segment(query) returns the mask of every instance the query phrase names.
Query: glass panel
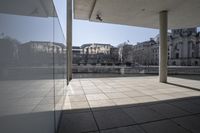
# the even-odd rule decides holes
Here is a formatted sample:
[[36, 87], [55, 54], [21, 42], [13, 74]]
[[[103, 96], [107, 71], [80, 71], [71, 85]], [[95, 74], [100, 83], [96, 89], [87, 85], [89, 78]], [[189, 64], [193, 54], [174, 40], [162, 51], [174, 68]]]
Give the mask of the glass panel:
[[[65, 37], [63, 33], [66, 33], [66, 28], [64, 28], [66, 24], [63, 23], [66, 23], [66, 0], [62, 0], [58, 1], [54, 1], [55, 5], [55, 8], [59, 10], [57, 10], [58, 15], [56, 15], [56, 11], [54, 15], [59, 17], [54, 17], [54, 58], [54, 73], [55, 99], [55, 118], [56, 125], [58, 125], [60, 116], [64, 101], [65, 96], [64, 94], [66, 83], [66, 42]], [[60, 20], [62, 21], [59, 21]]]
[[38, 1], [34, 0], [17, 0], [13, 1], [9, 0], [1, 0], [0, 5], [0, 80], [0, 128], [2, 133], [55, 133], [56, 128], [64, 100], [65, 76], [66, 64], [65, 66], [66, 56], [65, 38], [59, 22], [57, 14], [54, 9], [54, 3], [50, 0], [42, 0]]

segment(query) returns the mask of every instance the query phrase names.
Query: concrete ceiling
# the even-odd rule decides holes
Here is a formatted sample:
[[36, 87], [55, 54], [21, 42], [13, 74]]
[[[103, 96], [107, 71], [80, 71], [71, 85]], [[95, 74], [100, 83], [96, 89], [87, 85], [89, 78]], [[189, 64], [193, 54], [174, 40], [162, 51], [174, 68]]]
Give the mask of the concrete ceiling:
[[16, 15], [31, 16], [44, 17], [48, 17], [55, 16], [54, 12], [53, 11], [54, 7], [52, 1], [53, 0], [1, 0], [0, 9], [0, 13], [3, 13]]
[[74, 0], [74, 18], [77, 19], [87, 20], [91, 21], [100, 22], [97, 18], [97, 14], [102, 18], [102, 22], [106, 23], [120, 24], [127, 25], [143, 27], [152, 28], [159, 28], [159, 12], [163, 10], [168, 10], [168, 25], [169, 29], [185, 28], [194, 27], [200, 26], [200, 0]]

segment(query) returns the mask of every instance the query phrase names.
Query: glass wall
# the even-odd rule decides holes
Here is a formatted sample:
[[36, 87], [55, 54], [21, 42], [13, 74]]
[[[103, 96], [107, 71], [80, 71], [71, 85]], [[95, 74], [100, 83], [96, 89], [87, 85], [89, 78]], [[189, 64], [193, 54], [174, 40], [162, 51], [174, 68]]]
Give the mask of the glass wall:
[[[66, 16], [61, 14], [66, 14], [66, 4], [65, 0], [59, 1], [63, 3], [56, 4], [56, 1], [50, 0], [1, 0], [0, 3], [0, 132], [5, 133], [56, 133], [60, 117], [65, 94], [66, 78], [66, 38], [63, 31], [66, 31]], [[58, 13], [56, 9], [62, 9]], [[62, 19], [62, 22], [58, 21]], [[62, 5], [62, 7], [58, 6]]]
[[[67, 61], [66, 54], [66, 45], [62, 45], [66, 43], [65, 36], [67, 35], [65, 34], [66, 28], [66, 0], [54, 0], [55, 8], [57, 12], [54, 12], [54, 15], [59, 17], [54, 17], [54, 45], [57, 46], [59, 46], [55, 49], [54, 56], [54, 78], [55, 100], [55, 119], [56, 127], [58, 127], [59, 122], [61, 114], [62, 107], [63, 107], [65, 92], [66, 83], [68, 83], [62, 79], [66, 79], [66, 59]], [[62, 49], [59, 49], [60, 46], [62, 46]]]

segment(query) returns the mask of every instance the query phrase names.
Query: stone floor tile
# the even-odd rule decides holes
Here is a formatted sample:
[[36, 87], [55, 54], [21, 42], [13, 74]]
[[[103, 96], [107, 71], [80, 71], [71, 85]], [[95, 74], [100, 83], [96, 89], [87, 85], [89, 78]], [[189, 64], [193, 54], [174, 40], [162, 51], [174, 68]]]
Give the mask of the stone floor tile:
[[111, 129], [105, 130], [103, 130], [99, 133], [145, 133], [143, 129], [136, 125], [132, 126], [124, 127]]
[[86, 96], [88, 101], [89, 100], [102, 100], [109, 99], [106, 95], [102, 93], [97, 93], [99, 94], [87, 94]]
[[101, 91], [103, 91], [105, 93], [112, 93], [119, 92], [119, 91], [113, 88], [107, 88], [109, 89], [105, 88], [107, 89], [101, 89]]
[[153, 95], [151, 96], [159, 100], [168, 100], [173, 99], [173, 97], [167, 94], [156, 94], [158, 95]]
[[90, 86], [82, 86], [83, 90], [87, 89], [88, 91], [88, 89], [93, 90], [91, 89], [96, 89], [98, 88], [94, 85]]
[[67, 91], [67, 93], [68, 97], [70, 95], [83, 95], [84, 93], [84, 91], [82, 90], [69, 90], [71, 91]]
[[187, 112], [181, 109], [176, 107], [169, 104], [163, 103], [159, 103], [161, 104], [156, 104], [149, 106], [148, 107], [159, 113], [168, 118], [174, 117], [181, 116], [188, 114]]
[[92, 100], [88, 101], [90, 106], [90, 108], [104, 107], [111, 106], [115, 106], [115, 104], [112, 100], [106, 99], [102, 100]]
[[85, 95], [70, 95], [69, 98], [70, 102], [76, 102], [80, 101], [83, 102], [88, 100], [86, 98]]
[[133, 99], [139, 102], [139, 103], [143, 103], [150, 102], [157, 101], [157, 99], [150, 96], [143, 96], [139, 97], [134, 97]]
[[165, 121], [160, 121], [148, 123], [141, 125], [142, 129], [143, 127], [144, 129], [147, 133], [191, 133], [189, 132], [183, 128], [179, 126], [175, 123], [171, 121], [167, 120], [163, 120]]
[[82, 102], [78, 101], [79, 102], [71, 102], [71, 109], [85, 109], [89, 108], [89, 105], [87, 101]]
[[[200, 113], [200, 101], [198, 97], [200, 92], [186, 88], [187, 86], [191, 88], [200, 88], [200, 82], [197, 80], [189, 80], [185, 78], [168, 77], [169, 81], [173, 83], [178, 85], [182, 85], [186, 86], [186, 87], [182, 87], [170, 84], [159, 83], [157, 76], [151, 76], [147, 77], [136, 77], [104, 78], [96, 78], [74, 79], [69, 83], [72, 84], [67, 87], [67, 95], [64, 106], [65, 111], [63, 112], [69, 111], [63, 114], [75, 114], [71, 117], [67, 116], [68, 120], [65, 121], [68, 127], [71, 127], [71, 129], [64, 129], [71, 133], [78, 132], [98, 132], [96, 127], [90, 130], [84, 130], [86, 129], [90, 129], [91, 126], [87, 126], [87, 120], [90, 123], [94, 123], [96, 122], [91, 122], [92, 116], [84, 117], [85, 115], [76, 116], [77, 113], [88, 113], [92, 110], [94, 112], [103, 112], [96, 114], [98, 124], [104, 129], [106, 129], [101, 132], [135, 132], [135, 130], [129, 127], [129, 123], [133, 123], [136, 124], [135, 121], [141, 124], [145, 129], [147, 133], [168, 132], [172, 133], [177, 132], [185, 133], [185, 130], [181, 126], [185, 127], [184, 128], [194, 132], [199, 131], [199, 126], [196, 122], [200, 116], [193, 114]], [[170, 121], [168, 120], [163, 120], [166, 118], [173, 118], [176, 117], [180, 117], [182, 118], [177, 118]], [[183, 117], [185, 114], [188, 115], [192, 114], [195, 118], [191, 117]], [[135, 109], [135, 107], [140, 107], [139, 109]], [[86, 125], [81, 123], [85, 121]], [[123, 109], [122, 114], [120, 109]], [[80, 116], [81, 120], [82, 121], [78, 120]], [[125, 110], [128, 109], [133, 109], [134, 110]], [[69, 124], [75, 124], [72, 126]], [[140, 132], [138, 129], [136, 132]], [[114, 110], [119, 109], [116, 111]], [[106, 111], [111, 110], [108, 112]], [[141, 122], [148, 122], [144, 123]]]
[[123, 87], [118, 87], [120, 88], [115, 88], [117, 91], [122, 92], [128, 91], [132, 91], [132, 88], [125, 87], [127, 88]]
[[188, 117], [184, 117], [173, 119], [173, 120], [181, 126], [191, 131], [193, 132], [191, 133], [199, 133], [200, 131], [200, 117], [194, 116], [186, 116]]
[[116, 99], [110, 99], [117, 105], [125, 105], [134, 104], [138, 104], [138, 101], [137, 101], [132, 98], [118, 98]]
[[114, 93], [105, 93], [110, 99], [119, 98], [128, 98], [128, 96], [120, 92], [116, 92]]
[[161, 94], [160, 91], [149, 89], [148, 90], [146, 89], [144, 90], [140, 90], [143, 94], [148, 95], [152, 95]]
[[200, 97], [197, 97], [193, 98], [189, 100], [187, 100], [195, 104], [200, 105]]
[[101, 93], [103, 92], [99, 89], [86, 89], [84, 90], [85, 94], [94, 94]]
[[147, 95], [139, 91], [127, 91], [122, 93], [124, 93], [124, 94], [130, 97], [136, 97], [141, 96], [145, 96]]
[[165, 117], [154, 111], [146, 107], [142, 106], [137, 106], [129, 108], [124, 108], [123, 111], [125, 112], [138, 123], [142, 123], [147, 122], [158, 120], [164, 119]]
[[76, 113], [64, 114], [62, 118], [60, 128], [60, 132], [58, 133], [76, 133], [92, 131], [96, 131], [98, 130], [96, 125], [95, 121], [91, 112], [86, 112], [82, 113]]
[[191, 91], [182, 92], [185, 94], [186, 94], [186, 95], [191, 97], [192, 96], [200, 96], [200, 92], [199, 91], [195, 91], [191, 90]]
[[167, 94], [170, 93], [175, 92], [179, 92], [183, 90], [178, 91], [180, 90], [176, 88], [175, 89], [171, 89], [169, 88], [171, 87], [167, 86], [161, 89], [157, 90], [158, 91], [161, 93]]
[[169, 93], [167, 94], [171, 96], [175, 99], [180, 98], [189, 97], [187, 93], [186, 95], [184, 92], [176, 92], [172, 93]]
[[110, 109], [110, 110], [94, 111], [94, 115], [98, 125], [100, 129], [117, 128], [115, 127], [127, 126], [133, 124], [135, 124], [135, 122], [124, 112], [120, 109]]
[[168, 103], [171, 104], [184, 110], [191, 113], [200, 113], [200, 106], [196, 104], [185, 100], [180, 100], [182, 101], [178, 100], [180, 101], [170, 102]]

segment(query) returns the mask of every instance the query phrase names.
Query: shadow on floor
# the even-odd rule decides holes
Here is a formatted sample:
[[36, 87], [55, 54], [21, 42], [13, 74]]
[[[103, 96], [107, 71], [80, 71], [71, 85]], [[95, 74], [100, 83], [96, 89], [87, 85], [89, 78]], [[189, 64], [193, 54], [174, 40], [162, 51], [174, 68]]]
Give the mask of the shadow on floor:
[[178, 75], [169, 75], [170, 77], [174, 77], [184, 79], [188, 79], [200, 81], [200, 75], [196, 74], [198, 75], [193, 75], [187, 74], [189, 75], [184, 75], [178, 74], [180, 75], [176, 74]]
[[200, 98], [198, 95], [197, 97], [179, 98], [181, 99], [166, 100], [153, 102], [136, 104], [125, 105], [104, 107], [94, 108], [90, 108], [71, 110], [67, 110], [63, 111], [59, 133], [200, 133]]
[[167, 82], [167, 84], [172, 85], [179, 87], [180, 87], [193, 90], [198, 91], [200, 91], [200, 89], [198, 88], [193, 87], [189, 86], [187, 86], [175, 83], [169, 82]]

